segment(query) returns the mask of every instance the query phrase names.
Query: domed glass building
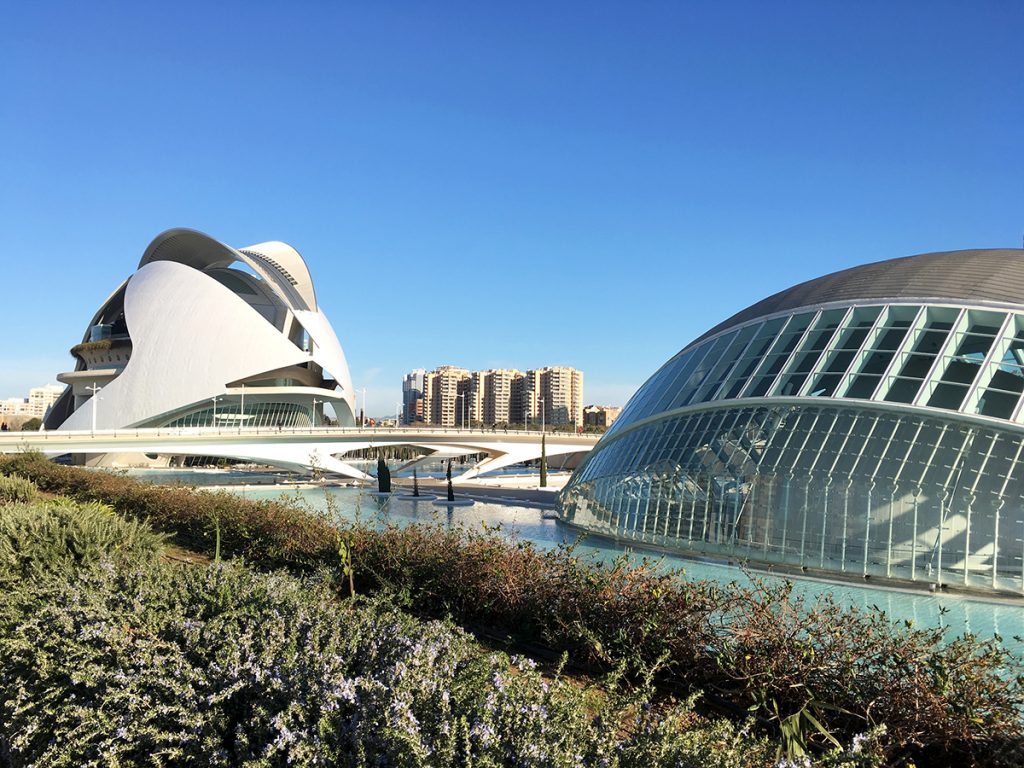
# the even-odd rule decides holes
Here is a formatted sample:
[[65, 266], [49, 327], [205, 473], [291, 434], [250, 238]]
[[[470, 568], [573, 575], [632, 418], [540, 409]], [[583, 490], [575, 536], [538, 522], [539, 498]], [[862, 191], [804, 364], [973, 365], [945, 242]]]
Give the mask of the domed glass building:
[[671, 359], [638, 390], [616, 422], [574, 474], [562, 494], [562, 519], [593, 532], [693, 553], [827, 573], [1024, 592], [1024, 404], [1024, 251], [1003, 249], [931, 253], [856, 267], [806, 282], [762, 300], [707, 331]]

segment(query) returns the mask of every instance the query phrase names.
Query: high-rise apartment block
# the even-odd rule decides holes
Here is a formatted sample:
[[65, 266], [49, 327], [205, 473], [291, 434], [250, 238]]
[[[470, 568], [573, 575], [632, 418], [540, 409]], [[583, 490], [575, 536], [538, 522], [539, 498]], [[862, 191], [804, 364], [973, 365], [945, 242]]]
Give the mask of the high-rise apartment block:
[[431, 372], [425, 373], [423, 390], [424, 408], [424, 418], [429, 423], [441, 426], [451, 426], [468, 424], [470, 406], [467, 396], [472, 384], [472, 379], [469, 370], [453, 366], [442, 366]]
[[424, 378], [426, 373], [424, 369], [415, 369], [406, 375], [403, 380], [403, 398], [402, 423], [411, 424], [425, 421], [424, 404]]
[[403, 422], [409, 424], [421, 421], [442, 426], [516, 424], [583, 425], [583, 374], [576, 369], [565, 367], [549, 367], [524, 371], [513, 369], [495, 369], [473, 372], [453, 366], [442, 366], [429, 373], [419, 369], [410, 372], [403, 381]]
[[548, 424], [560, 425], [569, 424], [581, 425], [583, 420], [582, 392], [583, 388], [583, 373], [570, 367], [549, 367], [540, 370], [540, 407], [543, 411], [542, 420]]
[[479, 373], [480, 383], [481, 423], [490, 425], [510, 423], [516, 420], [516, 415], [520, 410], [521, 389], [516, 384], [525, 376], [521, 371], [510, 369], [496, 369]]

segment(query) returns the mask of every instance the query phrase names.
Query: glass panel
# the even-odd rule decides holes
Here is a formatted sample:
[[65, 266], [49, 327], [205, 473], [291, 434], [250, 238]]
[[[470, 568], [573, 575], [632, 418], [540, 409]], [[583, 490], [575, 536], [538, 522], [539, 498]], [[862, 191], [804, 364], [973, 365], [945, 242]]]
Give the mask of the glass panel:
[[747, 383], [751, 374], [762, 361], [765, 354], [775, 340], [778, 333], [785, 323], [786, 318], [776, 318], [766, 322], [760, 329], [741, 359], [730, 373], [717, 398], [736, 398]]
[[849, 367], [881, 311], [882, 307], [855, 308], [836, 340], [835, 347], [824, 358], [808, 391], [808, 396], [832, 396], [842, 380], [842, 376]]
[[[904, 414], [879, 414], [848, 408], [773, 408], [729, 409], [668, 419], [648, 426], [597, 449], [598, 457], [563, 493], [565, 517], [583, 527], [694, 551], [732, 557], [738, 550], [754, 561], [792, 564], [826, 573], [851, 572], [899, 579], [1023, 590], [1021, 543], [1024, 519], [1019, 501], [1023, 485], [1016, 472], [1022, 448], [1016, 436]], [[606, 468], [603, 476], [588, 474], [598, 464]], [[669, 454], [661, 446], [676, 445]]]
[[927, 405], [930, 407], [934, 407], [952, 410], [958, 410], [968, 390], [968, 386], [946, 383], [940, 383], [935, 388], [928, 400]]
[[742, 397], [760, 397], [765, 395], [788, 360], [790, 355], [800, 342], [806, 330], [812, 321], [816, 313], [805, 313], [798, 315], [792, 316], [784, 331], [780, 335], [760, 366], [747, 389], [742, 393]]
[[755, 324], [746, 327], [740, 330], [727, 350], [721, 357], [708, 376], [703, 384], [688, 401], [688, 404], [701, 402], [711, 399], [718, 390], [740, 356], [746, 349], [759, 326]]
[[977, 412], [982, 415], [1006, 419], [1011, 418], [1020, 398], [1020, 394], [1005, 392], [991, 388], [984, 391], [978, 403]]
[[671, 391], [666, 392], [663, 402], [654, 412], [669, 410], [681, 407], [687, 403], [689, 399], [703, 382], [706, 377], [720, 357], [736, 337], [738, 332], [734, 331], [704, 344], [708, 351], [695, 364], [690, 366], [679, 378]]
[[790, 361], [787, 371], [773, 389], [773, 394], [783, 396], [795, 396], [799, 393], [807, 376], [818, 361], [823, 350], [828, 346], [846, 313], [846, 309], [823, 311], [811, 331], [804, 338], [799, 348]]
[[875, 330], [851, 367], [849, 376], [846, 384], [840, 383], [836, 391], [837, 396], [855, 398], [870, 398], [879, 384], [881, 374], [887, 370], [896, 350], [901, 346], [920, 308], [913, 306], [891, 306], [886, 309], [882, 324]]
[[[960, 409], [963, 405], [966, 391], [979, 375], [1006, 316], [1000, 313], [970, 310], [954, 333], [945, 353], [936, 366], [936, 372], [926, 394], [928, 404], [936, 407]], [[977, 403], [967, 403], [967, 410], [977, 410]]]

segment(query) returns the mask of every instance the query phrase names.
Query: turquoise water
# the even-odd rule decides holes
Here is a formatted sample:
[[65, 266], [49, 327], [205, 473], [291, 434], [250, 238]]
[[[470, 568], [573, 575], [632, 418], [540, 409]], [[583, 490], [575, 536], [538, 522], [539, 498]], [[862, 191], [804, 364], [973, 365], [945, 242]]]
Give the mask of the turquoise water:
[[[383, 526], [389, 524], [435, 523], [454, 527], [479, 528], [485, 525], [509, 538], [530, 541], [539, 548], [548, 549], [577, 542], [576, 554], [607, 562], [625, 553], [635, 562], [657, 560], [659, 568], [684, 570], [686, 578], [749, 583], [749, 579], [740, 567], [636, 550], [594, 537], [580, 539], [580, 532], [555, 520], [544, 519], [540, 509], [521, 506], [477, 501], [473, 506], [449, 508], [422, 501], [394, 497], [378, 498], [362, 489], [346, 487], [285, 489], [279, 488], [249, 488], [235, 491], [249, 498], [287, 498], [322, 512], [328, 512], [328, 495], [335, 513], [343, 519]], [[796, 592], [810, 599], [829, 592], [839, 604], [863, 609], [877, 606], [896, 622], [911, 621], [915, 627], [947, 627], [947, 639], [969, 632], [984, 638], [1000, 635], [1004, 646], [1024, 659], [1024, 603], [942, 594], [933, 594], [829, 582], [803, 577], [788, 576]], [[175, 480], [197, 485], [232, 484], [272, 480], [275, 476], [268, 472], [266, 477], [241, 471], [199, 473], [184, 470], [134, 472], [138, 478], [166, 484]], [[768, 580], [783, 578], [758, 572], [755, 577]]]

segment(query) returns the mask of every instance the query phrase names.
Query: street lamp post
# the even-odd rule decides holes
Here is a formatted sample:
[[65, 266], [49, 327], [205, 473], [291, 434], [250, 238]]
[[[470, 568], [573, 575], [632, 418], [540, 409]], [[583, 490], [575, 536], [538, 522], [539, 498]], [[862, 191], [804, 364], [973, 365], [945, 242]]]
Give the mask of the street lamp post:
[[315, 427], [317, 426], [316, 421], [316, 407], [317, 403], [324, 403], [324, 400], [320, 400], [314, 397], [312, 400], [312, 426]]
[[92, 392], [92, 417], [91, 432], [94, 434], [96, 430], [97, 416], [97, 408], [99, 396], [98, 394], [103, 388], [99, 386], [95, 382], [90, 386], [84, 388]]
[[542, 420], [542, 435], [545, 431], [545, 401], [542, 397], [539, 400], [540, 405], [540, 409]]
[[238, 432], [241, 433], [242, 427], [244, 420], [244, 384], [242, 384], [241, 389], [240, 410], [238, 424]]
[[213, 403], [213, 417], [212, 426], [217, 427], [217, 403], [219, 399], [224, 399], [216, 396], [211, 399]]
[[359, 415], [360, 426], [365, 428], [365, 421], [366, 399], [366, 389], [365, 386], [362, 390], [363, 394], [362, 406], [362, 410]]

